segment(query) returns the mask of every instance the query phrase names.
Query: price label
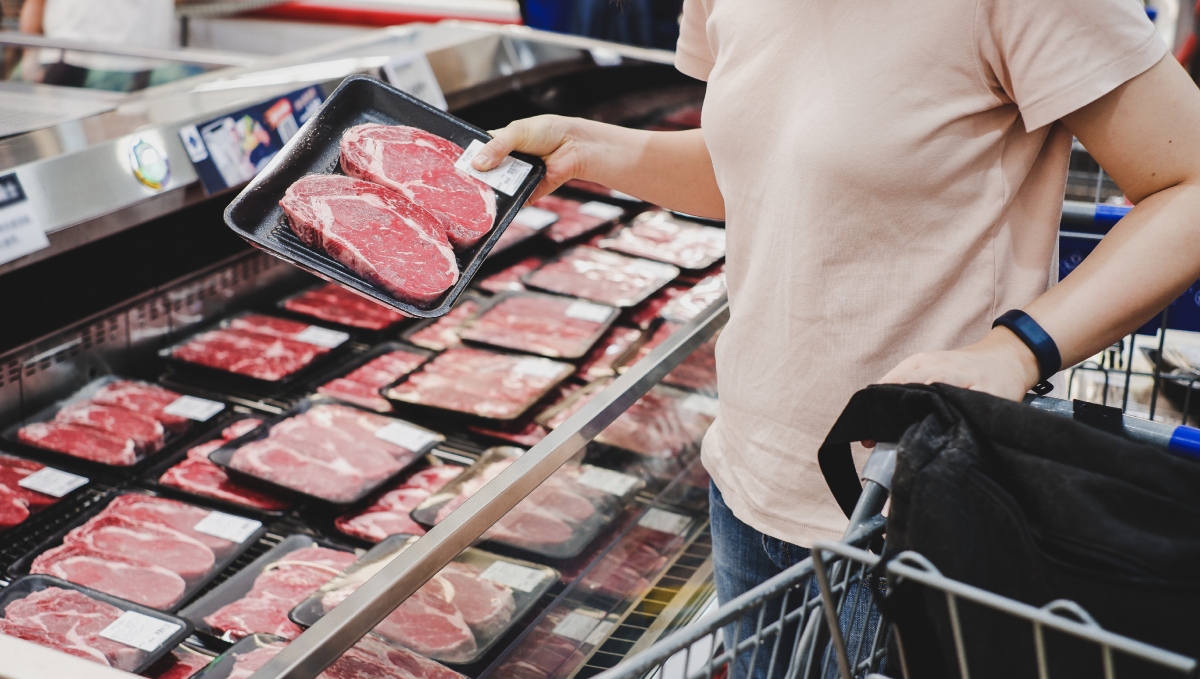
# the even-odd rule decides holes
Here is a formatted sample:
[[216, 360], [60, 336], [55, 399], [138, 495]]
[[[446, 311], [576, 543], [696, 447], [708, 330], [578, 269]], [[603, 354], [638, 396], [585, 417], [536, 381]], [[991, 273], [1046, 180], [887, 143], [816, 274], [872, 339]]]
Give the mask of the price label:
[[495, 561], [481, 573], [480, 577], [509, 587], [524, 592], [533, 592], [542, 582], [546, 576], [544, 572], [505, 561]]
[[227, 540], [236, 544], [243, 543], [262, 527], [261, 522], [254, 520], [217, 511], [212, 511], [192, 528], [197, 532]]
[[512, 221], [518, 224], [534, 231], [539, 231], [559, 220], [559, 215], [551, 211], [535, 207], [522, 207]]
[[306, 329], [294, 335], [294, 339], [298, 341], [326, 348], [334, 348], [346, 342], [351, 336], [347, 333], [317, 326], [308, 326]]
[[580, 611], [572, 611], [557, 624], [552, 630], [554, 634], [579, 642], [584, 642], [600, 623], [601, 621], [598, 617], [598, 612], [592, 613]]
[[678, 272], [673, 266], [667, 264], [638, 259], [630, 263], [628, 268], [635, 273], [653, 279], [671, 280], [677, 276]]
[[584, 301], [571, 302], [564, 314], [569, 318], [588, 321], [596, 323], [602, 323], [606, 322], [615, 310], [611, 307]]
[[219, 402], [192, 396], [185, 395], [177, 399], [163, 409], [164, 414], [177, 417], [181, 417], [202, 422], [207, 421], [225, 408], [224, 404]]
[[412, 452], [420, 452], [424, 450], [430, 445], [442, 440], [441, 436], [429, 431], [399, 421], [389, 423], [375, 432], [375, 437]]
[[579, 483], [614, 495], [621, 496], [625, 495], [637, 485], [639, 480], [633, 476], [598, 467], [587, 467], [576, 480]]
[[36, 220], [31, 204], [22, 187], [17, 174], [0, 175], [0, 264], [14, 260], [49, 246], [48, 238]]
[[579, 212], [585, 215], [606, 221], [608, 221], [620, 218], [624, 213], [623, 208], [599, 201], [590, 201], [582, 204], [579, 208]]
[[127, 611], [98, 633], [101, 637], [148, 652], [154, 652], [167, 640], [181, 629], [181, 625], [132, 611]]
[[651, 507], [639, 521], [638, 525], [649, 529], [678, 535], [682, 535], [691, 523], [691, 518], [676, 513]]
[[448, 105], [439, 83], [426, 55], [422, 52], [409, 52], [395, 56], [382, 67], [383, 73], [389, 83], [397, 88], [442, 110], [447, 110]]
[[473, 140], [455, 164], [456, 168], [473, 176], [506, 195], [513, 195], [519, 188], [521, 183], [533, 168], [529, 163], [508, 156], [496, 167], [486, 172], [475, 170], [470, 163], [485, 144], [478, 140]]
[[616, 625], [616, 623], [609, 621], [604, 621], [599, 623], [584, 641], [587, 645], [597, 646], [601, 644], [608, 636]]
[[89, 479], [85, 477], [58, 470], [50, 467], [46, 467], [19, 480], [18, 486], [56, 498], [63, 497], [80, 487], [88, 483]]
[[719, 400], [699, 394], [693, 394], [686, 397], [681, 403], [681, 408], [688, 411], [699, 413], [712, 418], [717, 418], [719, 411]]
[[558, 377], [563, 371], [564, 365], [546, 359], [530, 358], [525, 358], [518, 361], [513, 369], [517, 374], [548, 379], [553, 379]]

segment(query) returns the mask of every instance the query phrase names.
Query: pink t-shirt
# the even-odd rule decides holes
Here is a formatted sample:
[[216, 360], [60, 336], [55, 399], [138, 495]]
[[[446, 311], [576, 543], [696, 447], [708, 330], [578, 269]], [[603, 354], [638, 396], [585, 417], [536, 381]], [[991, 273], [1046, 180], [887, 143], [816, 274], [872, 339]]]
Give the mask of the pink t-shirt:
[[717, 344], [720, 415], [704, 441], [703, 460], [736, 516], [766, 534], [801, 545], [839, 537], [846, 524], [818, 469], [816, 450], [851, 395], [915, 352], [960, 347], [982, 338], [999, 313], [1025, 305], [1045, 290], [1051, 279], [1071, 138], [1059, 120], [1156, 64], [1167, 50], [1136, 0], [685, 0], [676, 64], [682, 72], [709, 82], [701, 123], [727, 209], [727, 277], [732, 318]]

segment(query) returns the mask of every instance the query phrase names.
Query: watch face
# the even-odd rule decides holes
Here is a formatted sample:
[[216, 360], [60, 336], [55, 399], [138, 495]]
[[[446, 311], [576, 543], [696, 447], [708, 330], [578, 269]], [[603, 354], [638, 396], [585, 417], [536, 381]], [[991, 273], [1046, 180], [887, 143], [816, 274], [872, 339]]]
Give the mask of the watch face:
[[170, 167], [169, 160], [165, 152], [156, 144], [145, 139], [137, 138], [132, 143], [129, 150], [129, 159], [133, 173], [140, 182], [148, 187], [157, 190], [161, 189], [168, 182], [170, 175]]

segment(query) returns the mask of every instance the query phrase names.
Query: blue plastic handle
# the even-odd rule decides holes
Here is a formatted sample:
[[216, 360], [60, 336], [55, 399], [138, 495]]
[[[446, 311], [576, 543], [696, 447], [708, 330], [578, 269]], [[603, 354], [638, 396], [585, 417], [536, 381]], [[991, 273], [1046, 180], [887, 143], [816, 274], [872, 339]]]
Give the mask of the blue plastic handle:
[[1100, 204], [1096, 204], [1094, 222], [1096, 226], [1107, 229], [1112, 227], [1132, 209], [1132, 206]]
[[1172, 433], [1168, 446], [1170, 451], [1176, 454], [1200, 462], [1200, 429], [1187, 426], [1178, 426]]

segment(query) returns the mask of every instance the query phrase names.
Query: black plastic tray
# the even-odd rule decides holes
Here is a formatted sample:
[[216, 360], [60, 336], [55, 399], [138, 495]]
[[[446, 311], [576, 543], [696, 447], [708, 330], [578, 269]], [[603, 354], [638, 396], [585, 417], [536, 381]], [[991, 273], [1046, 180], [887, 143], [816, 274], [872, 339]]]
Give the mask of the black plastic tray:
[[[503, 351], [515, 351], [557, 359], [574, 360], [584, 357], [616, 321], [622, 312], [618, 309], [605, 304], [583, 300], [574, 300], [563, 296], [531, 291], [506, 291], [494, 295], [461, 326], [459, 333], [465, 343], [497, 348]], [[588, 340], [575, 351], [565, 354], [555, 354], [538, 351], [533, 348], [503, 344], [495, 340], [483, 337], [467, 337], [463, 334], [468, 332], [486, 315], [502, 302], [517, 297], [530, 297], [543, 300], [549, 303], [561, 304], [565, 302], [568, 307], [573, 304], [588, 305], [609, 310], [607, 318], [598, 324], [596, 330]]]
[[[314, 390], [327, 397], [362, 408], [367, 407], [349, 400], [344, 400], [335, 394], [320, 391], [321, 387], [336, 379], [346, 376], [373, 360], [387, 354], [397, 351], [402, 351], [422, 356], [423, 360], [409, 373], [414, 372], [435, 355], [435, 351], [400, 342], [389, 341], [377, 345], [370, 350], [342, 364], [319, 379], [314, 381]], [[382, 414], [390, 414], [392, 410], [389, 404], [388, 410], [374, 411]]]
[[[626, 254], [586, 245], [577, 245], [560, 253], [537, 269], [524, 275], [521, 280], [528, 289], [540, 290], [554, 294], [577, 298], [626, 309], [635, 307], [669, 285], [678, 277], [681, 272], [679, 268], [672, 265]], [[640, 292], [638, 296], [625, 300], [621, 303], [614, 303], [608, 300], [583, 297], [570, 291], [552, 288], [548, 286], [539, 285], [532, 281], [541, 270], [571, 256], [577, 251], [582, 249], [591, 249], [604, 253], [608, 256], [616, 257], [629, 260], [634, 263], [640, 262], [641, 266], [652, 267], [662, 267], [664, 274], [668, 268], [674, 270], [674, 275], [669, 279], [660, 279], [656, 286], [646, 288]]]
[[189, 679], [226, 679], [231, 673], [237, 661], [237, 657], [251, 652], [257, 648], [269, 645], [286, 645], [289, 640], [270, 634], [254, 634], [240, 640], [214, 659], [207, 667]]
[[[89, 477], [84, 477], [87, 482], [57, 498], [51, 495], [40, 493], [36, 493], [52, 499], [52, 502], [44, 507], [38, 508], [29, 507], [29, 516], [21, 522], [7, 528], [0, 528], [0, 537], [10, 531], [25, 528], [37, 521], [39, 516], [44, 512], [51, 511], [62, 503], [85, 492], [93, 486], [93, 480]], [[37, 464], [44, 469], [48, 468], [62, 471], [38, 461], [27, 460], [23, 458], [0, 451], [0, 467], [7, 466], [3, 460], [10, 459], [18, 463]], [[22, 487], [19, 491], [38, 492], [26, 489]], [[31, 470], [31, 473], [36, 473], [40, 470]]]
[[[439, 352], [452, 347], [448, 346], [440, 348], [428, 347], [418, 344], [411, 339], [414, 335], [444, 320], [443, 316], [420, 321], [404, 329], [400, 335], [401, 339], [413, 345], [435, 352]], [[472, 290], [458, 298], [455, 307], [468, 302], [477, 305], [476, 311], [463, 318], [456, 328], [465, 323], [487, 302], [487, 298], [475, 290]]]
[[497, 218], [491, 232], [477, 244], [458, 253], [460, 277], [454, 287], [428, 306], [420, 306], [398, 300], [380, 288], [368, 282], [324, 253], [304, 246], [285, 224], [279, 201], [293, 183], [308, 174], [327, 173], [336, 168], [340, 154], [339, 145], [344, 131], [358, 124], [369, 123], [413, 126], [443, 137], [465, 148], [474, 140], [485, 141], [491, 139], [486, 132], [378, 80], [363, 76], [350, 76], [332, 93], [320, 111], [304, 124], [271, 162], [230, 204], [225, 212], [226, 225], [252, 244], [321, 278], [338, 283], [410, 316], [424, 318], [444, 315], [467, 288], [490, 250], [546, 173], [544, 163], [538, 158], [522, 154], [513, 154], [533, 167], [514, 196], [507, 196], [497, 190]]
[[33, 593], [54, 587], [79, 591], [96, 600], [111, 605], [124, 611], [130, 611], [179, 626], [178, 630], [162, 641], [154, 651], [149, 651], [130, 672], [135, 673], [143, 672], [177, 646], [193, 632], [190, 622], [183, 619], [56, 578], [43, 575], [28, 575], [15, 581], [0, 591], [0, 617], [8, 605]]
[[[267, 489], [278, 495], [310, 500], [341, 508], [354, 505], [378, 489], [392, 483], [445, 439], [443, 435], [415, 424], [408, 420], [402, 420], [394, 415], [379, 413], [322, 396], [315, 396], [305, 399], [284, 413], [249, 433], [228, 443], [210, 454], [209, 459], [227, 472], [230, 477], [251, 486], [256, 486]], [[424, 429], [437, 436], [436, 440], [416, 451], [411, 459], [388, 477], [369, 487], [364, 487], [356, 497], [340, 502], [304, 493], [298, 490], [263, 479], [231, 466], [232, 457], [238, 448], [250, 442], [266, 438], [271, 427], [285, 420], [303, 413], [317, 405], [334, 405], [351, 408], [373, 416], [389, 418], [417, 428]]]
[[[34, 560], [44, 552], [60, 545], [67, 534], [72, 530], [91, 520], [118, 497], [123, 495], [140, 494], [183, 502], [174, 498], [169, 498], [149, 491], [127, 490], [115, 494], [93, 505], [73, 521], [58, 530], [8, 567], [8, 574], [12, 577], [28, 576]], [[229, 553], [217, 559], [214, 566], [208, 574], [188, 585], [179, 600], [165, 610], [168, 612], [176, 610], [221, 573], [247, 549], [254, 544], [267, 532], [267, 527], [262, 525], [242, 543], [236, 545]], [[222, 512], [195, 502], [184, 502], [200, 509]]]

